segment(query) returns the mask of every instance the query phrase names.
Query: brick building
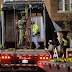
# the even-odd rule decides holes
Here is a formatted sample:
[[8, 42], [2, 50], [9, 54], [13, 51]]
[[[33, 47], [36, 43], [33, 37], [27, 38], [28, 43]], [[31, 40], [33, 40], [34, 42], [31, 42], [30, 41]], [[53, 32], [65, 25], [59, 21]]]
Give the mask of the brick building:
[[[67, 10], [68, 10], [72, 11], [71, 5], [72, 1], [72, 0], [53, 0], [55, 1], [51, 0], [35, 0], [35, 1], [40, 1], [44, 1], [49, 14], [53, 22], [54, 21], [58, 21], [63, 20], [63, 16], [65, 16]], [[0, 6], [1, 8], [1, 4], [3, 3], [3, 0], [1, 0], [0, 1]], [[5, 1], [10, 1], [8, 0], [4, 0]], [[22, 1], [24, 0], [20, 0], [18, 1]], [[14, 0], [9, 0], [12, 1]], [[34, 1], [32, 0], [29, 1]], [[17, 1], [18, 0], [16, 0], [16, 1]]]
[[3, 0], [0, 0], [0, 9], [1, 7], [2, 2], [3, 4]]

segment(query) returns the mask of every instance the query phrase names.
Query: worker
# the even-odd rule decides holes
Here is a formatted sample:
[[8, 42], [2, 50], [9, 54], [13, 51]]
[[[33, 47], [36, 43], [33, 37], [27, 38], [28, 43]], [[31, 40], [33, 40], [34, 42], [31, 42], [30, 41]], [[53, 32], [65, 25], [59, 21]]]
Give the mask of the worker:
[[66, 49], [68, 44], [67, 39], [65, 36], [63, 36], [61, 46], [63, 49], [64, 58], [66, 58]]
[[32, 40], [34, 43], [36, 47], [35, 49], [38, 49], [39, 48], [38, 39], [38, 34], [41, 34], [39, 32], [39, 28], [37, 24], [36, 25], [34, 21], [32, 21], [31, 24], [31, 28]]
[[48, 45], [48, 50], [50, 53], [52, 58], [53, 58], [54, 48], [54, 46], [52, 40], [49, 40], [48, 43], [49, 47]]
[[2, 49], [2, 45], [0, 43], [0, 49]]
[[19, 28], [21, 28], [22, 28], [21, 23], [20, 25], [21, 20], [19, 20], [18, 26], [19, 30], [18, 31], [18, 38], [19, 36], [18, 42], [19, 40], [18, 46], [23, 43], [23, 30]]
[[19, 44], [18, 45], [22, 44], [20, 45], [23, 45], [24, 42], [25, 44], [26, 36], [26, 30], [20, 29], [27, 26], [25, 24], [26, 20], [24, 20], [24, 25], [23, 23], [20, 19], [19, 22], [18, 27], [20, 28], [19, 31]]
[[22, 18], [18, 21], [19, 33], [19, 42], [18, 47], [20, 45], [24, 45], [24, 43], [26, 39], [25, 32], [27, 30], [21, 29], [25, 27], [26, 27], [26, 20], [25, 15], [25, 11], [20, 11], [21, 17]]

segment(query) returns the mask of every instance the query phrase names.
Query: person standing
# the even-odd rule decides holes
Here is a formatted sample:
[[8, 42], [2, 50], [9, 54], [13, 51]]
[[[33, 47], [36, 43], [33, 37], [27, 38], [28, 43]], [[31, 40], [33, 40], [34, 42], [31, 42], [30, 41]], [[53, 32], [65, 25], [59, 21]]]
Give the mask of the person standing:
[[54, 50], [54, 46], [51, 39], [50, 41], [49, 39], [48, 43], [49, 47], [48, 45], [48, 50], [50, 53], [52, 58], [53, 58]]
[[66, 50], [68, 43], [68, 42], [65, 36], [63, 36], [61, 46], [63, 49], [64, 58], [66, 58]]
[[36, 23], [32, 21], [31, 24], [31, 30], [32, 40], [34, 43], [36, 47], [37, 50], [39, 47], [38, 40], [38, 36], [39, 28], [37, 24], [34, 24]]

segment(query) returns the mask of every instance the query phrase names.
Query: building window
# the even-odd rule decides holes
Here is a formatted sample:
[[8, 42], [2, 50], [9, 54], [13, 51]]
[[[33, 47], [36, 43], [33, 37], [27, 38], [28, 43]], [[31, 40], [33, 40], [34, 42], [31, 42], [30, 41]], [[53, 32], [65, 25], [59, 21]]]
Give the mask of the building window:
[[68, 11], [66, 10], [70, 11], [70, 2], [72, 1], [68, 0], [58, 0], [58, 11]]
[[65, 10], [70, 10], [70, 0], [65, 0]]
[[59, 2], [58, 6], [59, 4], [58, 10], [63, 10], [63, 0], [59, 0], [58, 4]]

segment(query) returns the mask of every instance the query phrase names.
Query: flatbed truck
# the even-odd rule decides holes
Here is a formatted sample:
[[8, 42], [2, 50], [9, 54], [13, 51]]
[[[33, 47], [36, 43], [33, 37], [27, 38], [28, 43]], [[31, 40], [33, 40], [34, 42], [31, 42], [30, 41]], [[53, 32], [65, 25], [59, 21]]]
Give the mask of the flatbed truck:
[[[46, 9], [45, 5], [43, 1], [30, 1], [32, 2], [24, 1], [10, 1], [12, 2], [8, 1], [10, 2], [4, 2], [2, 6], [1, 17], [2, 21], [1, 19], [2, 33], [1, 35], [2, 39], [2, 47], [3, 47], [0, 51], [0, 71], [30, 71], [43, 72], [38, 70], [41, 68], [38, 68], [38, 61], [49, 61], [50, 59], [50, 53], [49, 55], [48, 51], [45, 51], [45, 47], [49, 46], [48, 45], [48, 40], [50, 40], [50, 39], [55, 41], [56, 43], [57, 39], [57, 35], [54, 31], [54, 28], [51, 20]], [[35, 21], [35, 23], [37, 23], [39, 27], [40, 33], [39, 40], [38, 40], [40, 47], [40, 48], [36, 50], [35, 48], [34, 50], [35, 47], [31, 39], [31, 36], [29, 36], [29, 29], [31, 22], [31, 20]], [[15, 33], [17, 32], [15, 31], [24, 30], [24, 32], [27, 28], [28, 32], [28, 36], [29, 40], [26, 40], [26, 44], [25, 45], [23, 40], [22, 39], [22, 44], [19, 45], [21, 46], [17, 46], [17, 45], [19, 41], [19, 35]], [[23, 21], [21, 25], [24, 25], [20, 28], [18, 28], [17, 25], [19, 21], [19, 20]], [[31, 44], [31, 50], [30, 47], [30, 42]], [[32, 45], [32, 43], [33, 44], [33, 48]], [[25, 11], [26, 9], [26, 13]], [[25, 49], [26, 48], [28, 49]]]

